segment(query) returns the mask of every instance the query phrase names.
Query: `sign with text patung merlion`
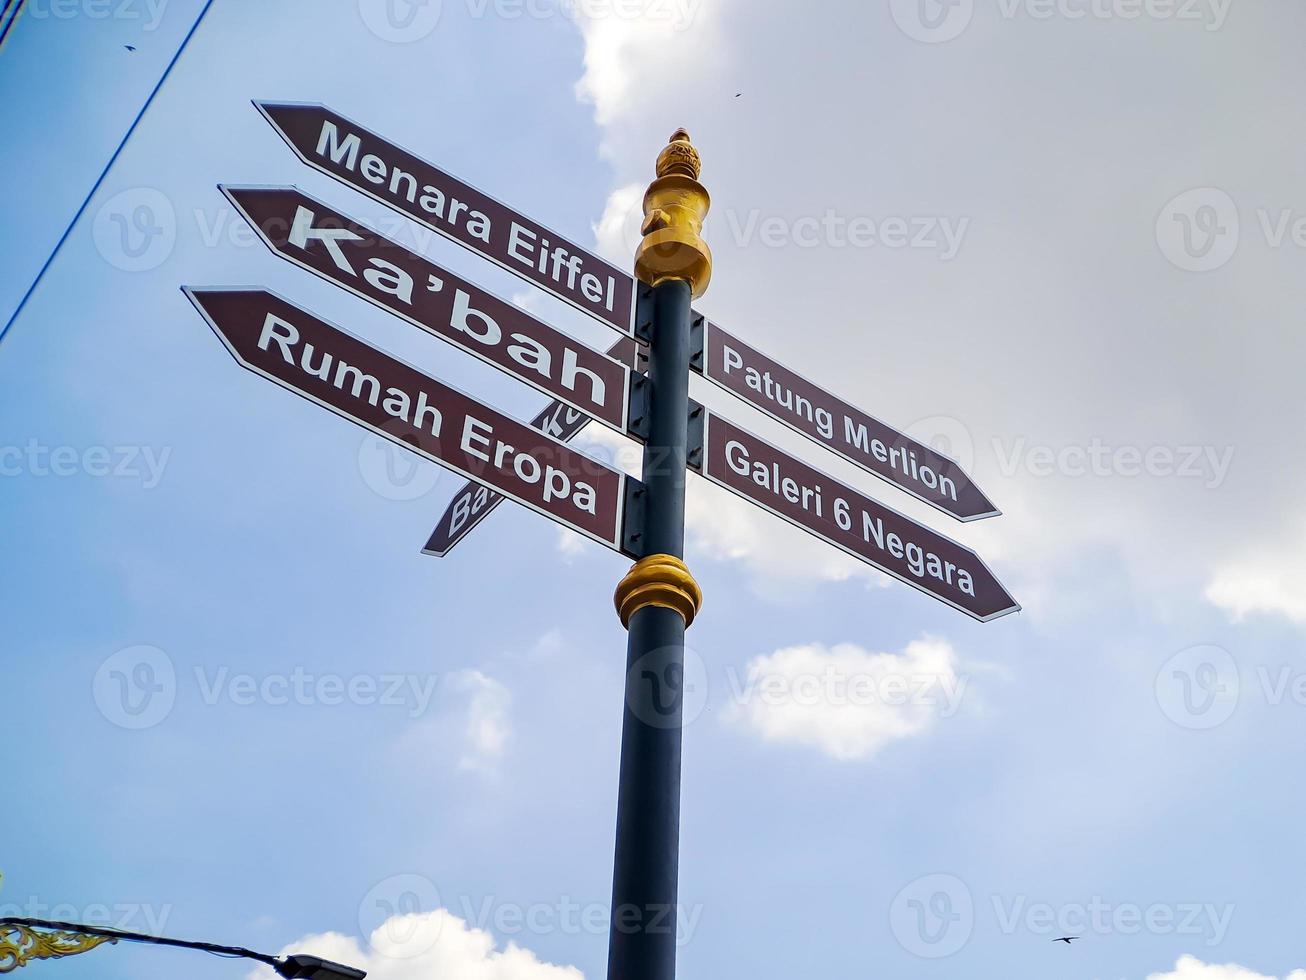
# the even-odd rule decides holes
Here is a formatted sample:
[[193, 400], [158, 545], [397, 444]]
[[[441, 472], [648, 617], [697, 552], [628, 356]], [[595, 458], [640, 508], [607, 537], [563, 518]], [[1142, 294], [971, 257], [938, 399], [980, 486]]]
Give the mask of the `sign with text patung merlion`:
[[811, 382], [709, 321], [705, 326], [703, 376], [847, 460], [962, 521], [972, 521], [1001, 513], [957, 463]]

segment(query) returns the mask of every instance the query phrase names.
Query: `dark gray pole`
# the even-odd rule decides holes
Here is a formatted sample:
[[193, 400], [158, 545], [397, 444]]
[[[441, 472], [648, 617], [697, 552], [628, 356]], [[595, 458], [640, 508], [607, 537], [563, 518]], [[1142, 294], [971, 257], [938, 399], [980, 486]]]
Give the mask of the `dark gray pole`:
[[[609, 980], [670, 980], [675, 976], [684, 642], [686, 623], [680, 612], [662, 605], [646, 605], [632, 613], [629, 624], [608, 973]], [[656, 286], [650, 352], [650, 435], [643, 454], [643, 479], [648, 492], [644, 536], [648, 554], [664, 554], [683, 559], [689, 363], [690, 284], [677, 279]]]
[[701, 591], [683, 561], [689, 397], [691, 301], [705, 291], [711, 272], [711, 254], [700, 235], [711, 201], [699, 180], [700, 160], [685, 131], [678, 130], [658, 157], [655, 178], [644, 197], [643, 238], [635, 259], [636, 277], [652, 287], [647, 415], [649, 422], [643, 459], [644, 517], [639, 536], [641, 557], [617, 586], [616, 605], [628, 635], [608, 970], [608, 980], [674, 980], [676, 963], [677, 901], [685, 632], [702, 602]]

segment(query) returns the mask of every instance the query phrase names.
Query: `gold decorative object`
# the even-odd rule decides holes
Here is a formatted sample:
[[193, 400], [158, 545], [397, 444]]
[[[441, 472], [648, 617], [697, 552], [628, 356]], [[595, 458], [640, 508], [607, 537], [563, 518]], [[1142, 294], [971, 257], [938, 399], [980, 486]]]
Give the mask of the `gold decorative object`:
[[637, 561], [619, 583], [614, 596], [615, 605], [623, 625], [628, 627], [631, 618], [637, 610], [650, 605], [673, 609], [683, 617], [687, 628], [692, 623], [703, 600], [702, 590], [682, 560], [668, 554], [654, 554]]
[[657, 177], [649, 186], [643, 200], [644, 219], [641, 231], [643, 238], [636, 252], [635, 273], [640, 281], [655, 286], [664, 281], [679, 279], [689, 281], [694, 299], [706, 292], [711, 275], [712, 258], [710, 250], [701, 236], [703, 222], [710, 208], [710, 196], [698, 179], [702, 167], [699, 155], [685, 130], [679, 128], [657, 158], [656, 169]]
[[6, 924], [0, 926], [0, 973], [8, 973], [26, 965], [30, 960], [62, 958], [86, 952], [106, 943], [116, 943], [116, 938], [61, 931], [41, 932], [25, 926]]

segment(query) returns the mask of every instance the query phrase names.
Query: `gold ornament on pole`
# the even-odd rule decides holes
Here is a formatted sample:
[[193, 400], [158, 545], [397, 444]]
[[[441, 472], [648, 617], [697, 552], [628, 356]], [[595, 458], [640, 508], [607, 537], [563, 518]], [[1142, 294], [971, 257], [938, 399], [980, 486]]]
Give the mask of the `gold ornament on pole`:
[[681, 279], [689, 281], [694, 299], [703, 296], [711, 279], [712, 253], [701, 236], [703, 222], [710, 208], [710, 197], [706, 189], [698, 180], [702, 163], [684, 128], [676, 131], [657, 159], [656, 168], [657, 178], [649, 185], [643, 200], [644, 219], [641, 231], [643, 238], [636, 253], [635, 272], [639, 280], [653, 287], [666, 280]]
[[658, 554], [646, 557], [635, 563], [619, 583], [614, 596], [614, 602], [623, 626], [629, 627], [630, 618], [638, 609], [651, 605], [669, 608], [681, 614], [687, 628], [692, 623], [703, 601], [702, 591], [682, 560], [670, 555]]
[[84, 953], [106, 943], [117, 943], [115, 938], [60, 931], [42, 932], [23, 926], [3, 923], [0, 927], [0, 973], [8, 973], [26, 965], [31, 960], [60, 958]]

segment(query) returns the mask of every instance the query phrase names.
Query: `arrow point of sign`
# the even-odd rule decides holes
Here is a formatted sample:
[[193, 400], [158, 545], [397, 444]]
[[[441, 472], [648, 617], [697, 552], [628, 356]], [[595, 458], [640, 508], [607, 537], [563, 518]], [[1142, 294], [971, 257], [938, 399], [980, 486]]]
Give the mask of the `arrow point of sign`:
[[976, 488], [978, 494], [986, 509], [968, 515], [955, 511], [951, 515], [963, 524], [1000, 516], [1004, 513], [981, 492]]

